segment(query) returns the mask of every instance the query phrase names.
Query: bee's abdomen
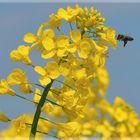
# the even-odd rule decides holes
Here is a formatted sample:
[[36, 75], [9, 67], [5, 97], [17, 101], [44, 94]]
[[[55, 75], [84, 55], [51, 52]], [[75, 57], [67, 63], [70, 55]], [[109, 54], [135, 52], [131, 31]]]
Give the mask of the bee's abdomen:
[[127, 36], [127, 40], [130, 41], [131, 41], [135, 39], [129, 36]]

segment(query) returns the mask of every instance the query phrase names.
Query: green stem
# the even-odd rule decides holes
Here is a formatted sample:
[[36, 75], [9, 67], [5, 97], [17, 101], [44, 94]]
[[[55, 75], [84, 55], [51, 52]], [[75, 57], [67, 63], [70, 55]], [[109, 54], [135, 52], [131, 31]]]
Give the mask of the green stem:
[[51, 82], [51, 83], [46, 86], [44, 90], [40, 100], [37, 106], [37, 107], [34, 117], [31, 129], [30, 136], [30, 140], [34, 140], [35, 138], [36, 133], [37, 129], [38, 122], [40, 117], [41, 112], [41, 108], [42, 108], [44, 104], [48, 93], [53, 83], [53, 79]]
[[72, 30], [73, 30], [72, 24], [70, 23], [69, 23], [71, 31]]
[[64, 34], [59, 27], [57, 29], [60, 33], [62, 36]]

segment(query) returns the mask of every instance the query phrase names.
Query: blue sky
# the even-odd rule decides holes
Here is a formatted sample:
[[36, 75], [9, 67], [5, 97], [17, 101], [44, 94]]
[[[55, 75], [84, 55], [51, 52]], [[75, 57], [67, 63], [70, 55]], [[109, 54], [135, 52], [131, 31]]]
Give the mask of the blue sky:
[[[119, 41], [119, 47], [115, 50], [110, 50], [106, 65], [108, 70], [110, 74], [110, 84], [109, 89], [107, 94], [107, 98], [112, 102], [115, 96], [120, 96], [133, 106], [140, 115], [139, 100], [140, 102], [140, 41], [140, 34], [139, 30], [140, 22], [140, 3], [130, 3], [132, 4], [126, 3], [93, 3], [88, 4], [86, 3], [81, 3], [80, 6], [88, 6], [88, 7], [92, 5], [99, 10], [106, 19], [106, 25], [114, 28], [118, 33], [127, 34], [134, 37], [134, 41], [127, 44], [126, 48], [123, 48], [123, 43]], [[62, 7], [66, 7], [67, 4], [61, 3], [23, 3], [19, 4], [15, 3], [0, 3], [0, 55], [0, 79], [5, 78], [9, 72], [10, 73], [11, 69], [18, 67], [22, 68], [28, 72], [28, 75], [32, 81], [36, 80], [37, 76], [35, 75], [30, 67], [26, 67], [19, 63], [15, 63], [10, 61], [9, 56], [9, 52], [14, 49], [16, 49], [18, 45], [23, 44], [23, 37], [26, 32], [31, 32], [35, 33], [40, 23], [47, 21], [48, 15], [56, 11], [57, 8]], [[0, 110], [12, 118], [15, 118], [23, 113], [34, 112], [35, 107], [32, 104], [17, 98], [8, 95], [0, 96]], [[40, 63], [38, 60], [39, 57], [35, 55], [34, 60], [35, 64]], [[6, 127], [7, 125], [0, 122], [0, 129]], [[70, 3], [71, 6], [75, 4]]]

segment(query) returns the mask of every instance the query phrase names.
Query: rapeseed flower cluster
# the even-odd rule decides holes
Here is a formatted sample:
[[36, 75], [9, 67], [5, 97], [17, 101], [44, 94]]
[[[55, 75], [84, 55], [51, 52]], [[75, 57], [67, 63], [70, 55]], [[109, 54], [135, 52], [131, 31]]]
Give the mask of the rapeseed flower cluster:
[[[100, 12], [91, 7], [88, 11], [88, 8], [83, 8], [76, 4], [75, 9], [69, 6], [65, 9], [61, 8], [58, 9], [56, 14], [51, 14], [49, 20], [40, 25], [36, 34], [29, 32], [25, 34], [23, 40], [27, 45], [21, 45], [10, 53], [11, 60], [15, 62], [20, 62], [31, 67], [35, 73], [39, 75], [38, 83], [29, 82], [26, 72], [19, 68], [15, 68], [5, 79], [0, 80], [0, 94], [2, 95], [7, 94], [21, 98], [35, 104], [36, 110], [35, 114], [24, 114], [14, 119], [10, 119], [0, 111], [0, 121], [7, 122], [11, 122], [9, 128], [0, 132], [0, 138], [6, 139], [8, 137], [17, 138], [29, 138], [33, 139], [37, 138], [40, 139], [46, 135], [62, 139], [70, 140], [77, 139], [82, 140], [91, 137], [106, 137], [104, 138], [116, 137], [120, 138], [125, 137], [140, 137], [140, 121], [138, 116], [132, 107], [119, 97], [115, 97], [114, 104], [109, 103], [105, 97], [109, 83], [109, 75], [105, 65], [109, 47], [116, 48], [117, 44], [115, 30], [104, 25], [105, 19], [101, 16]], [[39, 53], [41, 57], [47, 63], [44, 65], [40, 65], [40, 63], [34, 65], [30, 55], [30, 54], [34, 49]], [[28, 99], [16, 93], [12, 86], [18, 86], [18, 92], [25, 94], [32, 94], [34, 99]], [[63, 22], [67, 22], [69, 30], [69, 34], [63, 32]], [[56, 82], [60, 82], [58, 87], [52, 85]], [[33, 86], [39, 86], [34, 89]]]

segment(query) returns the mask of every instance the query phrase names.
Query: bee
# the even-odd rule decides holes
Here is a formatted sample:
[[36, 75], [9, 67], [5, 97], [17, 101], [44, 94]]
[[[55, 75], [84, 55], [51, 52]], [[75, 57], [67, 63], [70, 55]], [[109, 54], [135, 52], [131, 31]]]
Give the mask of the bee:
[[125, 47], [128, 41], [133, 41], [135, 39], [131, 37], [126, 35], [119, 34], [117, 37], [117, 40], [125, 42], [124, 43], [123, 47], [124, 46]]

